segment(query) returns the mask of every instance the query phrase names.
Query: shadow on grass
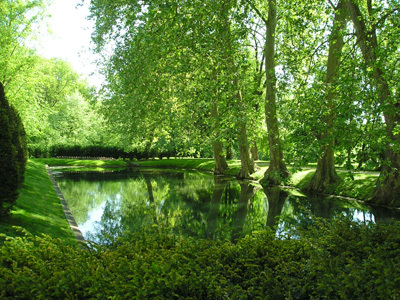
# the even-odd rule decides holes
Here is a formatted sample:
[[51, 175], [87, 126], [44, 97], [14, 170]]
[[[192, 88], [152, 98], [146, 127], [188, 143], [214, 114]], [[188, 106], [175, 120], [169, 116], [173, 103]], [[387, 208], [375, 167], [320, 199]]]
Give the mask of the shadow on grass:
[[[301, 190], [303, 190], [311, 180], [315, 173], [315, 170], [308, 170], [297, 174], [293, 174], [296, 176], [299, 176], [301, 177], [299, 181], [298, 179], [298, 182], [295, 182], [294, 185]], [[302, 174], [300, 173], [305, 173], [305, 175], [300, 176]]]
[[12, 227], [14, 226], [21, 227], [33, 235], [38, 235], [45, 234], [55, 238], [59, 238], [67, 240], [74, 240], [73, 233], [65, 217], [60, 200], [57, 195], [52, 185], [44, 166], [43, 162], [29, 160], [27, 166], [25, 174], [25, 181], [24, 185], [19, 191], [19, 196], [9, 217], [0, 220], [0, 232], [11, 237], [20, 236], [23, 234]]

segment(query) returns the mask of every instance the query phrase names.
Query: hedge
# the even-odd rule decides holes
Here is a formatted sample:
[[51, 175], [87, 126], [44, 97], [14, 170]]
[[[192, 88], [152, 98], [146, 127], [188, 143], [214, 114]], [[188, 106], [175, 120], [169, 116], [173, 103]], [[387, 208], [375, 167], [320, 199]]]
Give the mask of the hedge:
[[4, 87], [0, 81], [0, 216], [5, 216], [9, 213], [17, 199], [18, 195], [18, 191], [17, 191], [21, 176], [19, 172], [19, 164], [17, 159], [19, 148], [16, 142], [17, 137], [15, 137], [15, 126], [13, 126], [14, 110], [11, 110], [10, 106], [5, 96]]
[[234, 243], [227, 241], [195, 240], [171, 235], [169, 229], [162, 226], [155, 227], [121, 238], [116, 244], [107, 247], [91, 244], [91, 248], [84, 248], [47, 237], [28, 236], [7, 240], [0, 248], [0, 298], [5, 299], [288, 299], [396, 299], [400, 297], [400, 223], [375, 225], [356, 223], [344, 220], [329, 222], [316, 220], [308, 230], [296, 230], [281, 236], [270, 230], [259, 231]]
[[43, 157], [99, 157], [114, 158], [116, 159], [121, 158], [133, 160], [139, 160], [153, 158], [157, 157], [161, 159], [177, 156], [174, 151], [170, 150], [157, 151], [156, 149], [151, 149], [149, 153], [144, 149], [137, 148], [130, 151], [126, 151], [123, 149], [118, 147], [98, 145], [65, 145], [62, 144], [58, 145], [54, 145], [48, 148], [43, 148], [38, 145], [29, 145], [29, 156], [38, 158]]

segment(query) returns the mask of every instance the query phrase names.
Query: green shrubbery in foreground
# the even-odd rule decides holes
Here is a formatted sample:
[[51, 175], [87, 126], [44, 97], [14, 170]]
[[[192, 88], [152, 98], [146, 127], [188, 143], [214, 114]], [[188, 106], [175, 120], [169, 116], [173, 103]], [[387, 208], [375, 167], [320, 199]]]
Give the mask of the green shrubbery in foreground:
[[400, 298], [400, 224], [365, 225], [344, 220], [328, 221], [314, 220], [308, 230], [296, 230], [290, 235], [276, 238], [276, 234], [270, 230], [258, 232], [235, 243], [187, 239], [173, 236], [163, 227], [153, 228], [120, 240], [113, 247], [93, 246], [90, 250], [67, 244], [58, 239], [31, 236], [9, 239], [0, 247], [0, 298], [11, 299], [199, 299], [394, 299]]

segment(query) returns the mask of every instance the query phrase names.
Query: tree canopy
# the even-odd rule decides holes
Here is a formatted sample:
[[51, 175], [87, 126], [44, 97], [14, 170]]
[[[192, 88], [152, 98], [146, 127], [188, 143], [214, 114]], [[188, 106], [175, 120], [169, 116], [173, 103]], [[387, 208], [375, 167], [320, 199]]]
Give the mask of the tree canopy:
[[25, 126], [30, 155], [51, 155], [51, 146], [70, 145], [86, 146], [95, 145], [120, 147], [127, 152], [138, 151], [145, 157], [182, 156], [215, 157], [215, 173], [223, 173], [228, 166], [225, 160], [233, 158], [240, 159], [241, 167], [238, 178], [249, 178], [257, 169], [257, 159], [269, 160], [270, 164], [263, 180], [265, 184], [283, 184], [288, 176], [288, 166], [297, 167], [317, 162], [316, 174], [307, 189], [312, 192], [321, 192], [338, 180], [335, 168], [342, 165], [349, 170], [380, 170], [381, 174], [372, 204], [400, 205], [396, 197], [400, 189], [399, 102], [399, 16], [400, 2], [391, 0], [284, 1], [234, 0], [211, 1], [151, 0], [132, 1], [90, 0], [90, 18], [96, 23], [92, 37], [106, 81], [101, 92], [94, 91], [64, 60], [40, 58], [25, 42], [35, 37], [34, 24], [42, 21], [46, 11], [46, 1], [35, 0], [3, 1], [0, 5], [1, 43], [0, 78], [10, 103], [16, 108]]

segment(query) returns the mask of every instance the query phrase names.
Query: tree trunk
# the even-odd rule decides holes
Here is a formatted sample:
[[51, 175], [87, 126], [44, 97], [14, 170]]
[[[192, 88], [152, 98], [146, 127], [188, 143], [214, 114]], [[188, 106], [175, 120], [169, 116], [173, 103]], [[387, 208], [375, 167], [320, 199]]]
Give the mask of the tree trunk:
[[344, 42], [342, 33], [346, 26], [346, 20], [343, 8], [343, 1], [340, 0], [336, 9], [333, 27], [330, 37], [326, 79], [326, 87], [327, 93], [325, 97], [326, 105], [329, 114], [324, 118], [325, 128], [322, 137], [322, 141], [324, 144], [322, 147], [322, 155], [318, 160], [316, 172], [305, 190], [313, 192], [324, 192], [331, 184], [335, 183], [340, 179], [336, 172], [334, 162], [334, 138], [332, 134], [336, 116], [334, 100], [336, 95], [335, 86], [343, 46]]
[[[228, 5], [223, 5], [221, 10], [222, 14], [223, 22], [223, 26], [224, 30], [222, 36], [226, 53], [226, 60], [228, 65], [228, 69], [233, 78], [233, 85], [234, 93], [233, 97], [235, 101], [238, 105], [240, 107], [243, 100], [237, 72], [235, 65], [234, 54], [232, 47], [231, 22], [229, 18], [229, 14], [227, 12], [231, 9], [231, 5], [229, 2]], [[256, 167], [254, 161], [251, 157], [249, 144], [247, 135], [246, 118], [246, 112], [239, 109], [238, 108], [238, 112], [240, 116], [238, 121], [239, 135], [238, 140], [241, 163], [241, 169], [237, 176], [238, 179], [248, 179], [252, 178], [250, 174], [254, 173]]]
[[227, 160], [231, 160], [233, 159], [232, 146], [230, 142], [226, 147], [226, 158]]
[[251, 148], [251, 156], [254, 161], [259, 160], [259, 158], [258, 149], [257, 144], [255, 140], [253, 143], [253, 146]]
[[254, 161], [251, 156], [250, 151], [247, 134], [246, 125], [245, 123], [242, 123], [240, 129], [239, 140], [238, 138], [240, 156], [241, 160], [241, 169], [238, 175], [237, 174], [237, 178], [242, 179], [252, 179], [251, 174], [255, 172], [256, 167]]
[[[223, 155], [223, 147], [222, 142], [216, 139], [215, 138], [212, 142], [212, 146], [214, 159], [215, 163], [215, 168], [214, 173], [217, 174], [223, 174], [226, 169], [227, 171], [228, 167], [228, 166], [224, 156]], [[214, 125], [213, 129], [215, 135], [218, 135], [219, 126], [218, 115], [218, 104], [215, 99], [212, 105], [211, 116], [212, 117], [214, 121]]]
[[400, 154], [398, 147], [400, 140], [400, 133], [396, 133], [394, 130], [400, 123], [400, 104], [399, 97], [392, 96], [390, 87], [384, 75], [384, 70], [380, 65], [376, 53], [379, 52], [379, 47], [375, 28], [368, 30], [364, 18], [358, 5], [352, 0], [348, 0], [347, 4], [356, 32], [358, 43], [366, 63], [373, 71], [373, 78], [381, 106], [385, 121], [387, 141], [386, 148], [386, 158], [379, 178], [377, 183], [377, 187], [375, 193], [371, 199], [369, 199], [371, 203], [379, 205], [400, 206], [400, 178], [399, 174], [400, 166]]
[[265, 173], [262, 182], [265, 185], [276, 184], [280, 184], [284, 178], [288, 177], [289, 173], [284, 162], [282, 148], [279, 133], [279, 127], [276, 110], [276, 86], [275, 63], [275, 36], [277, 21], [277, 17], [276, 0], [269, 0], [268, 3], [269, 10], [268, 11], [268, 19], [266, 24], [267, 28], [267, 33], [265, 49], [266, 83], [266, 92], [265, 113], [268, 132], [268, 136], [270, 155], [270, 163], [269, 167]]

